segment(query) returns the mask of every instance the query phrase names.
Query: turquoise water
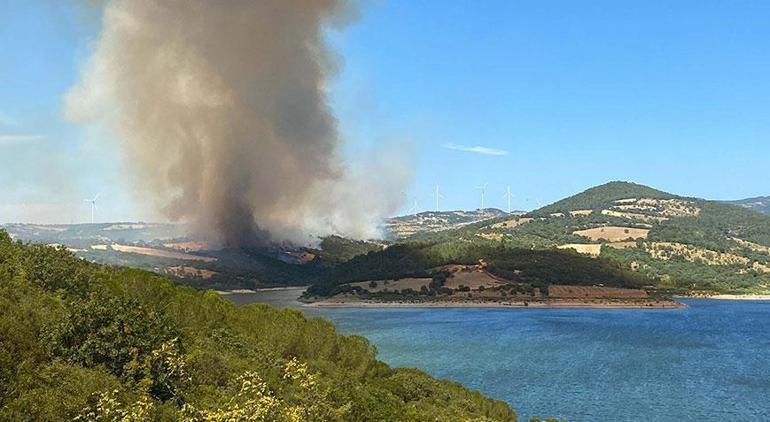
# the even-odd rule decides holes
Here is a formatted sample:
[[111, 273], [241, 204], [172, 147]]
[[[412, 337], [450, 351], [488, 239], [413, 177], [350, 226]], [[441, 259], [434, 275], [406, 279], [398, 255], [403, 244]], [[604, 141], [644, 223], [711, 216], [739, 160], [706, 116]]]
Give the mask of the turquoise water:
[[417, 367], [437, 377], [453, 380], [511, 404], [525, 421], [532, 416], [553, 416], [574, 421], [681, 421], [770, 420], [770, 302], [687, 300], [689, 308], [668, 310], [568, 309], [339, 309], [303, 310], [310, 315], [330, 318], [343, 333], [363, 335], [377, 346], [380, 359], [394, 366]]

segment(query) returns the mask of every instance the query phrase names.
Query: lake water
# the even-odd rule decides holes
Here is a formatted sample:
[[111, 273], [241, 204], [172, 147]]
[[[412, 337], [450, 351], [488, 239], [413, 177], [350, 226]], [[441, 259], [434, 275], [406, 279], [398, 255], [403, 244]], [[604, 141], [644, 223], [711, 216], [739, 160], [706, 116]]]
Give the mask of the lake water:
[[[740, 301], [685, 300], [689, 308], [664, 310], [612, 309], [511, 309], [374, 308], [302, 309], [309, 316], [320, 316], [333, 320], [341, 332], [365, 336], [379, 349], [378, 357], [392, 366], [417, 367], [436, 377], [450, 379], [509, 403], [518, 411], [521, 421], [533, 416], [552, 416], [575, 421], [681, 421], [770, 420], [770, 302]], [[259, 293], [239, 302], [263, 301], [284, 307], [297, 307], [295, 290]]]

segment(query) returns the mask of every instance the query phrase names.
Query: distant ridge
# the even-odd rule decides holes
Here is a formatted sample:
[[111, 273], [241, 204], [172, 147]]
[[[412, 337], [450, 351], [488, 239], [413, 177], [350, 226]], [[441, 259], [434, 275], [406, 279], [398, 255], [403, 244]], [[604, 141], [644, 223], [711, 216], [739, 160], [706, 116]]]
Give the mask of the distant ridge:
[[770, 215], [770, 196], [762, 196], [758, 197], [748, 198], [744, 199], [731, 201], [723, 201], [730, 204], [736, 205], [761, 213], [765, 214]]
[[[501, 217], [509, 214], [497, 208], [485, 208], [468, 211], [461, 210], [443, 211], [426, 211], [414, 214], [396, 217], [387, 220], [385, 224], [385, 229], [391, 237], [398, 238], [403, 238], [419, 234], [435, 232], [458, 228], [481, 221]], [[524, 212], [512, 211], [510, 215], [520, 215]]]

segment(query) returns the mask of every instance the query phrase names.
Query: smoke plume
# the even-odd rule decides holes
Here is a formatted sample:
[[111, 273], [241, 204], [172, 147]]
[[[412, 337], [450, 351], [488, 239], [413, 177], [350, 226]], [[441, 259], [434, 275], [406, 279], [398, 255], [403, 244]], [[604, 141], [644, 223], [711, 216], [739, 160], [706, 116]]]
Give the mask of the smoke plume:
[[74, 120], [96, 120], [107, 123], [121, 143], [126, 166], [143, 192], [152, 196], [158, 209], [171, 220], [189, 222], [196, 232], [224, 246], [251, 246], [268, 238], [306, 243], [309, 237], [334, 233], [359, 238], [374, 236], [380, 220], [396, 211], [401, 201], [399, 193], [410, 177], [402, 161], [385, 150], [372, 152], [378, 158], [349, 166], [342, 162], [336, 121], [327, 103], [325, 87], [336, 65], [324, 41], [325, 28], [343, 23], [351, 14], [351, 6], [342, 0], [111, 0], [105, 2], [101, 32], [79, 82], [66, 97], [66, 111]]

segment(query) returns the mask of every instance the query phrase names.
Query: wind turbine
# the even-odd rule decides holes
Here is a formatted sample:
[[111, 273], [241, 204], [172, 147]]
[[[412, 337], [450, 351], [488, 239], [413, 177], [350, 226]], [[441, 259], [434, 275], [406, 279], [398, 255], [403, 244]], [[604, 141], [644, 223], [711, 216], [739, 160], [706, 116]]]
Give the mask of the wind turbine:
[[503, 196], [503, 197], [507, 199], [507, 211], [510, 215], [511, 211], [511, 199], [515, 196], [511, 193], [511, 189], [509, 185], [506, 191]]
[[435, 187], [435, 211], [438, 212], [440, 208], [439, 203], [440, 199], [442, 199], [445, 197], [444, 196], [440, 194], [440, 191], [438, 183]]
[[481, 193], [481, 206], [480, 210], [484, 211], [486, 188], [488, 184], [486, 181], [483, 185], [475, 187], [477, 188], [475, 189], [479, 189]]
[[419, 205], [417, 199], [415, 199], [413, 205], [409, 210], [408, 212], [411, 214], [415, 214], [419, 213]]
[[[534, 198], [534, 200], [537, 204], [537, 208], [536, 209], [542, 208], [542, 206], [541, 202], [538, 198]], [[526, 201], [528, 201], [528, 202], [533, 200], [533, 198], [527, 198]]]
[[84, 202], [87, 202], [91, 204], [91, 224], [95, 223], [94, 222], [94, 215], [96, 208], [97, 210], [96, 203], [96, 202], [100, 194], [98, 192], [95, 197], [92, 199], [84, 199]]

